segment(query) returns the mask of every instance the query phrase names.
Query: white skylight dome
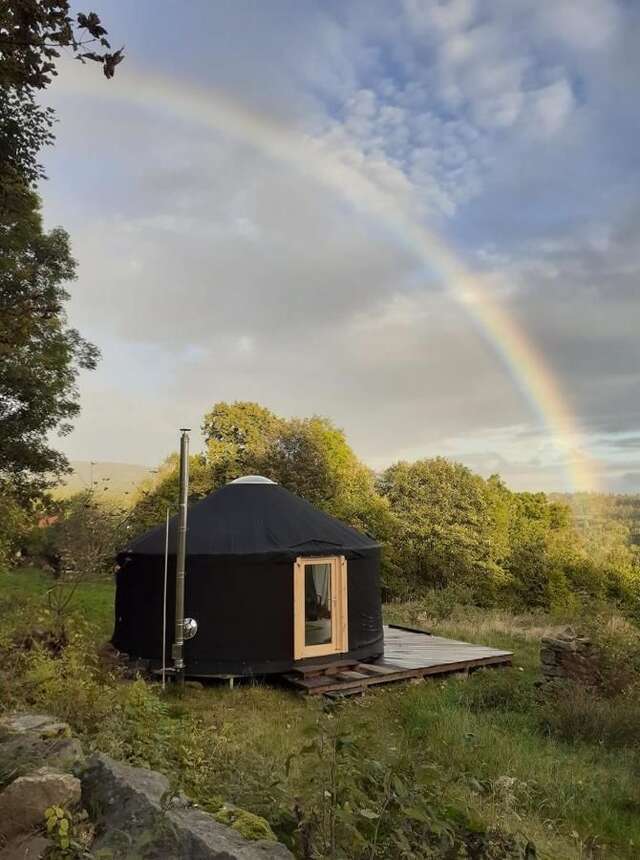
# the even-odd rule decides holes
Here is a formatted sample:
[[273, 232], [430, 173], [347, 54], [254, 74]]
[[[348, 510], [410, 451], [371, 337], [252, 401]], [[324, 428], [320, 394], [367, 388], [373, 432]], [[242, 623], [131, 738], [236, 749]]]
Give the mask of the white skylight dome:
[[229, 482], [231, 484], [275, 484], [276, 482], [263, 476], [259, 475], [246, 475]]

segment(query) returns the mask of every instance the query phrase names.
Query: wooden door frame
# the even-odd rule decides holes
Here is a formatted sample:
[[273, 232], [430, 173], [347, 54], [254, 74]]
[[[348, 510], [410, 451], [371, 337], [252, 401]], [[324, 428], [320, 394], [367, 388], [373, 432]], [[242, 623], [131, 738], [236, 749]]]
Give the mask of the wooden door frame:
[[[294, 587], [294, 659], [298, 660], [348, 652], [347, 561], [345, 556], [298, 557], [294, 563], [293, 575]], [[329, 643], [309, 646], [305, 644], [305, 568], [306, 564], [331, 564], [331, 607], [332, 637]]]

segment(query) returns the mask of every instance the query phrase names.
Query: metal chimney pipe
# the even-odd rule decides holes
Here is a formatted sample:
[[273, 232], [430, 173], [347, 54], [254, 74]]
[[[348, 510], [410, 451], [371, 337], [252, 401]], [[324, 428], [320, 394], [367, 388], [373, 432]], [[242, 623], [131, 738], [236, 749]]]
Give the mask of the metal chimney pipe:
[[180, 688], [184, 686], [185, 676], [185, 666], [183, 657], [184, 637], [184, 606], [187, 518], [188, 481], [189, 428], [181, 428], [180, 453], [180, 481], [178, 527], [177, 540], [176, 577], [175, 626], [175, 639], [172, 651], [174, 663], [176, 682]]

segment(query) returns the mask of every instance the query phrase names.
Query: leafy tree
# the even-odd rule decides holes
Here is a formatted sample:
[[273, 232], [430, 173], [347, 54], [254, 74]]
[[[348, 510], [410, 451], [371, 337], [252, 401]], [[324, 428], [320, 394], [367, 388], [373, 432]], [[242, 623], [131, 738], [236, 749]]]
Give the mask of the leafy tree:
[[75, 275], [75, 263], [70, 254], [68, 236], [60, 227], [44, 234], [35, 195], [31, 194], [31, 208], [0, 232], [0, 483], [9, 481], [26, 492], [40, 489], [47, 473], [60, 471], [66, 465], [64, 457], [51, 448], [47, 441], [48, 433], [58, 427], [65, 433], [70, 429], [68, 422], [78, 411], [76, 380], [79, 368], [94, 368], [99, 352], [67, 324], [63, 306], [69, 295], [62, 285]]
[[494, 526], [484, 481], [461, 464], [452, 463], [442, 458], [418, 460], [413, 463], [400, 462], [388, 468], [379, 481], [380, 490], [389, 503], [397, 522], [397, 527], [393, 538], [396, 560], [401, 566], [410, 591], [433, 587], [440, 588], [453, 583], [463, 584], [477, 592], [490, 591], [491, 577], [497, 578], [501, 572], [496, 562], [496, 552], [491, 539]]
[[254, 402], [237, 401], [231, 404], [219, 402], [204, 416], [202, 428], [206, 443], [206, 457], [211, 469], [212, 488], [220, 486], [242, 475], [268, 471], [267, 452], [274, 447], [285, 425], [284, 421], [266, 408]]
[[348, 443], [344, 433], [325, 418], [315, 416], [308, 419], [292, 419], [285, 423], [275, 443], [268, 452], [265, 470], [284, 486], [319, 507], [359, 528], [373, 532], [380, 538], [387, 529], [387, 505], [377, 494], [373, 474], [357, 457]]
[[[263, 474], [316, 505], [359, 528], [371, 531], [380, 539], [385, 539], [390, 521], [387, 503], [377, 493], [373, 474], [356, 456], [348, 444], [343, 432], [326, 419], [318, 417], [307, 419], [283, 419], [256, 403], [237, 402], [232, 404], [218, 403], [204, 417], [203, 425], [206, 447], [205, 453], [190, 459], [190, 498], [195, 501], [231, 480], [246, 474]], [[174, 511], [178, 494], [178, 457], [173, 454], [165, 463], [155, 481], [142, 488], [136, 506], [136, 527], [145, 528], [161, 522], [168, 505]]]
[[[44, 175], [37, 156], [42, 147], [53, 142], [54, 111], [38, 103], [37, 94], [49, 86], [56, 75], [56, 62], [63, 50], [67, 50], [83, 62], [89, 59], [101, 64], [106, 77], [113, 77], [115, 68], [123, 58], [123, 50], [111, 51], [106, 31], [96, 13], [78, 13], [75, 24], [71, 16], [68, 0], [5, 0], [0, 6], [0, 181], [0, 212], [11, 212], [20, 205], [24, 185], [31, 186]], [[84, 50], [88, 46], [102, 50]]]
[[54, 565], [54, 581], [46, 594], [59, 640], [66, 641], [66, 624], [78, 587], [82, 584], [107, 578], [114, 571], [114, 557], [127, 541], [131, 532], [131, 511], [111, 503], [99, 502], [93, 486], [58, 504], [58, 511], [53, 523], [46, 528], [45, 548], [48, 561]]
[[[53, 113], [35, 98], [52, 82], [61, 50], [67, 49], [84, 61], [88, 59], [101, 63], [106, 76], [111, 77], [123, 51], [111, 52], [106, 31], [95, 13], [79, 14], [74, 25], [67, 0], [8, 0], [0, 5], [0, 493], [30, 498], [42, 488], [48, 474], [63, 471], [67, 460], [49, 446], [46, 438], [53, 429], [68, 433], [70, 420], [78, 411], [76, 380], [79, 370], [95, 368], [99, 351], [68, 326], [64, 308], [68, 295], [63, 285], [75, 276], [75, 263], [70, 253], [68, 235], [60, 228], [44, 233], [39, 204], [33, 185], [43, 176], [37, 157], [42, 147], [52, 142]], [[87, 43], [98, 50], [83, 50]]]
[[[168, 508], [171, 516], [178, 512], [179, 484], [179, 454], [171, 454], [164, 462], [154, 477], [144, 481], [138, 489], [134, 501], [131, 520], [131, 535], [136, 536], [163, 522]], [[191, 503], [197, 501], [211, 492], [213, 488], [212, 472], [204, 455], [196, 454], [189, 457], [189, 498]]]

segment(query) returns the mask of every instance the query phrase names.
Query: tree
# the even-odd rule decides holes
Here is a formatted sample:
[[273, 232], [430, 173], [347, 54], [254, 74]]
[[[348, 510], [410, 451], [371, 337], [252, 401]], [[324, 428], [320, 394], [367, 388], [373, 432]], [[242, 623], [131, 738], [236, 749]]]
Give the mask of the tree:
[[301, 496], [320, 508], [360, 529], [371, 532], [379, 539], [385, 539], [389, 529], [388, 504], [377, 493], [373, 472], [359, 460], [347, 441], [344, 432], [326, 418], [315, 416], [307, 419], [291, 419], [283, 424], [279, 434], [268, 450], [265, 461], [265, 472], [291, 491]]
[[[64, 308], [68, 295], [63, 285], [75, 276], [75, 262], [71, 256], [68, 235], [58, 227], [47, 234], [43, 230], [39, 202], [33, 187], [43, 175], [37, 158], [42, 147], [52, 142], [53, 113], [37, 101], [35, 96], [52, 82], [61, 50], [67, 48], [81, 60], [89, 59], [101, 63], [108, 78], [122, 58], [122, 51], [111, 52], [104, 27], [95, 13], [79, 14], [75, 25], [69, 13], [69, 0], [7, 0], [0, 5], [0, 493], [32, 497], [44, 486], [47, 475], [65, 470], [67, 460], [49, 446], [47, 436], [54, 428], [64, 433], [70, 429], [69, 421], [78, 411], [77, 375], [80, 369], [90, 369], [96, 366], [99, 351], [68, 326]], [[83, 50], [86, 45], [103, 48], [102, 52]]]
[[131, 511], [113, 504], [99, 502], [93, 487], [75, 495], [59, 504], [59, 511], [54, 523], [47, 528], [46, 542], [49, 559], [55, 562], [55, 577], [47, 595], [57, 637], [60, 642], [66, 642], [66, 621], [80, 585], [105, 579], [113, 573], [116, 553], [125, 545], [130, 535]]
[[[42, 147], [53, 142], [52, 126], [54, 121], [53, 111], [37, 102], [37, 94], [48, 87], [57, 73], [56, 64], [62, 50], [67, 50], [83, 62], [89, 59], [102, 65], [105, 76], [110, 78], [123, 58], [123, 48], [112, 53], [107, 37], [107, 32], [95, 12], [78, 14], [75, 23], [71, 17], [68, 0], [6, 0], [0, 6], [0, 189], [0, 211], [12, 211], [22, 195], [22, 184], [31, 187], [44, 175], [37, 156]], [[89, 45], [93, 50], [84, 50]]]
[[[205, 415], [202, 427], [206, 443], [206, 453], [191, 457], [190, 500], [196, 500], [239, 476], [255, 473], [268, 477], [314, 504], [358, 528], [368, 530], [384, 541], [389, 528], [388, 503], [377, 494], [373, 473], [355, 456], [343, 433], [328, 420], [317, 416], [309, 419], [283, 419], [257, 403], [249, 402], [221, 403]], [[173, 454], [165, 463], [160, 474], [152, 484], [143, 488], [137, 501], [135, 521], [140, 530], [162, 522], [167, 506], [174, 510], [178, 492], [178, 457]]]
[[[179, 454], [171, 454], [164, 462], [154, 477], [146, 480], [140, 485], [134, 498], [131, 520], [131, 535], [137, 536], [165, 521], [167, 508], [172, 515], [178, 512], [179, 486]], [[197, 454], [189, 456], [189, 503], [196, 502], [211, 492], [214, 486], [211, 469], [204, 455]]]
[[69, 430], [68, 420], [78, 413], [76, 381], [79, 368], [95, 368], [98, 351], [67, 324], [63, 306], [69, 295], [62, 285], [75, 276], [75, 264], [70, 254], [68, 235], [59, 228], [44, 234], [35, 195], [31, 194], [30, 209], [0, 232], [0, 481], [10, 481], [27, 493], [40, 489], [47, 473], [58, 472], [65, 467], [65, 459], [48, 445], [47, 434], [59, 426], [63, 433]]
[[244, 401], [238, 401], [231, 404], [219, 402], [204, 416], [202, 430], [206, 443], [206, 456], [211, 470], [212, 488], [220, 486], [242, 475], [268, 472], [267, 453], [275, 444], [285, 425], [284, 421], [266, 408], [256, 403]]
[[502, 579], [502, 571], [497, 562], [496, 545], [491, 541], [495, 526], [484, 480], [460, 464], [450, 462], [442, 458], [395, 463], [383, 473], [379, 483], [380, 491], [388, 501], [396, 522], [393, 540], [395, 561], [401, 566], [408, 591], [415, 593], [427, 587], [441, 588], [451, 584], [459, 584], [467, 588], [471, 595], [491, 591], [494, 584]]

